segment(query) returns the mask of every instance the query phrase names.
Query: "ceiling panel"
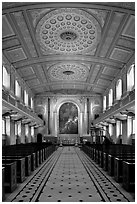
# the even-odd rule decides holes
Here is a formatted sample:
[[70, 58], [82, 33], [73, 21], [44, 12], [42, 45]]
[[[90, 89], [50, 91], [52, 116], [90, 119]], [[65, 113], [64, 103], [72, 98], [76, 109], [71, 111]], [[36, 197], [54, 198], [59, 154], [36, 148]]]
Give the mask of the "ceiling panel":
[[40, 81], [36, 78], [37, 79], [32, 79], [27, 81], [27, 84], [31, 87], [35, 86], [40, 84]]
[[3, 14], [2, 19], [2, 26], [3, 24], [2, 29], [2, 37], [4, 38], [5, 37], [9, 37], [15, 35], [15, 34], [5, 14], [4, 16]]
[[32, 90], [34, 93], [35, 94], [43, 93], [45, 91], [43, 87], [38, 87], [40, 88], [35, 87], [34, 89], [32, 86]]
[[103, 86], [107, 86], [110, 82], [108, 80], [102, 79], [98, 79], [97, 84]]
[[95, 80], [97, 76], [101, 66], [97, 64], [97, 66], [96, 64], [94, 68], [92, 72], [91, 70], [92, 73], [90, 79], [90, 83], [94, 83]]
[[101, 93], [102, 94], [103, 93], [105, 89], [99, 88], [95, 88], [92, 90], [96, 93]]
[[15, 62], [23, 60], [28, 58], [27, 57], [23, 49], [21, 48], [18, 48], [14, 49], [6, 51], [6, 55], [10, 56], [7, 58], [9, 58], [11, 62]]
[[18, 39], [11, 39], [3, 41], [2, 45], [2, 49], [5, 49], [18, 46], [19, 44], [20, 46], [20, 43]]
[[20, 73], [22, 77], [26, 77], [30, 75], [31, 75], [31, 76], [35, 74], [35, 73], [32, 67], [26, 67], [19, 69], [19, 73]]
[[18, 27], [18, 28], [21, 33], [22, 37], [24, 40], [26, 44], [25, 45], [29, 51], [32, 57], [37, 57], [37, 53], [31, 37], [30, 34], [29, 30], [28, 29], [27, 24], [26, 24], [24, 16], [22, 12], [16, 12], [12, 14], [14, 15], [14, 17], [16, 20]]
[[122, 33], [122, 35], [133, 38], [135, 38], [135, 16], [131, 15]]
[[135, 48], [135, 41], [130, 39], [124, 38], [126, 39], [122, 38], [119, 38], [121, 39], [118, 39], [117, 45], [127, 48], [131, 49], [132, 50], [136, 49]]
[[102, 49], [100, 51], [100, 57], [105, 57], [107, 53], [108, 52], [112, 42], [113, 42], [114, 39], [118, 31], [119, 27], [124, 15], [123, 13], [114, 12], [113, 17], [112, 17], [110, 26], [107, 31], [106, 33], [106, 37], [104, 42], [103, 45]]
[[112, 69], [109, 67], [104, 67], [103, 72], [102, 70], [102, 74], [108, 75], [111, 76], [116, 76], [119, 71], [120, 70]]
[[127, 62], [131, 55], [131, 52], [129, 51], [118, 48], [114, 48], [109, 58], [112, 59], [117, 60], [123, 62]]

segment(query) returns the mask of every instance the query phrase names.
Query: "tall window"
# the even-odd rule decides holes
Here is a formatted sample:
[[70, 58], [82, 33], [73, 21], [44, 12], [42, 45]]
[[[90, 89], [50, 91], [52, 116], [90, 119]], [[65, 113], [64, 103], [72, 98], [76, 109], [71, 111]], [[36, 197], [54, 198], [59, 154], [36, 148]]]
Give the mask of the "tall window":
[[18, 125], [16, 121], [15, 123], [15, 127], [14, 125], [15, 129], [14, 131], [16, 136], [17, 134], [18, 136]]
[[135, 83], [134, 74], [135, 69], [134, 71], [135, 67], [135, 65], [133, 65], [135, 64], [131, 65], [127, 73], [127, 91], [131, 91]]
[[113, 91], [114, 90], [110, 89], [109, 94], [109, 107], [112, 106], [113, 100]]
[[34, 127], [31, 127], [31, 136], [34, 136]]
[[34, 104], [32, 96], [31, 98], [31, 106], [32, 110], [34, 108]]
[[3, 65], [3, 74], [2, 78], [3, 82], [2, 80], [3, 84], [3, 86], [7, 88], [8, 90], [10, 87], [10, 73], [9, 75], [5, 67]]
[[5, 135], [6, 133], [6, 120], [2, 119], [2, 134]]
[[122, 121], [117, 120], [116, 123], [116, 136], [119, 137], [117, 136], [122, 135]]
[[133, 119], [132, 122], [132, 134], [135, 134], [135, 119]]
[[103, 99], [103, 111], [107, 110], [106, 109], [106, 96], [104, 96]]
[[15, 135], [21, 136], [21, 122], [19, 121], [17, 122], [15, 122], [15, 127], [14, 125], [15, 129]]
[[116, 99], [119, 100], [120, 100], [122, 93], [122, 81], [123, 80], [119, 79], [116, 86]]
[[27, 94], [26, 90], [24, 90], [24, 99], [25, 105], [29, 106], [28, 105], [28, 92]]
[[121, 124], [120, 135], [122, 135], [122, 121], [120, 121]]
[[21, 88], [17, 80], [15, 82], [15, 95], [20, 98], [21, 96]]
[[113, 134], [113, 125], [111, 124], [109, 124], [109, 133], [111, 137]]
[[132, 133], [132, 117], [128, 116], [127, 121], [127, 136], [129, 137]]
[[25, 135], [28, 136], [29, 134], [29, 125], [27, 123], [25, 126]]

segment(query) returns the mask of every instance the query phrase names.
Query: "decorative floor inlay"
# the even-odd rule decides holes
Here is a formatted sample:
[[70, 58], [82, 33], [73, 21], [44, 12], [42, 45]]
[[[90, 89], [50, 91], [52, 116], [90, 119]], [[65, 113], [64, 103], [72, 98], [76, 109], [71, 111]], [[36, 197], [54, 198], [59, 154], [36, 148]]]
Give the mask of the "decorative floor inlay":
[[42, 191], [40, 196], [38, 199], [39, 202], [88, 202], [86, 201], [92, 202], [94, 201], [99, 202], [104, 201], [103, 199], [98, 192], [98, 191], [91, 180], [83, 165], [73, 147], [65, 147], [58, 161], [49, 178], [45, 186]]

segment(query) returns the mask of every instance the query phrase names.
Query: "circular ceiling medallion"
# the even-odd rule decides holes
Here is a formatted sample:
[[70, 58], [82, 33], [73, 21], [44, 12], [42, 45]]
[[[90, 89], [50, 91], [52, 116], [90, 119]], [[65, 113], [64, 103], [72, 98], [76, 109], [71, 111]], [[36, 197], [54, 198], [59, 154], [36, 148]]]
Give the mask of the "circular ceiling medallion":
[[63, 71], [63, 74], [67, 75], [71, 75], [75, 73], [72, 71]]
[[100, 39], [101, 33], [101, 29], [100, 25], [96, 19], [91, 15], [84, 11], [77, 9], [66, 8], [62, 8], [51, 12], [44, 16], [38, 23], [36, 29], [36, 38], [43, 49], [52, 51], [56, 53], [79, 53], [95, 49]]
[[60, 36], [64, 41], [68, 42], [69, 41], [73, 41], [77, 38], [77, 34], [71, 31], [66, 31], [62, 33], [61, 32]]
[[48, 75], [50, 76], [51, 80], [70, 80], [74, 81], [77, 80], [84, 81], [86, 80], [89, 72], [88, 68], [84, 65], [75, 63], [61, 63], [54, 65], [50, 67], [48, 71]]

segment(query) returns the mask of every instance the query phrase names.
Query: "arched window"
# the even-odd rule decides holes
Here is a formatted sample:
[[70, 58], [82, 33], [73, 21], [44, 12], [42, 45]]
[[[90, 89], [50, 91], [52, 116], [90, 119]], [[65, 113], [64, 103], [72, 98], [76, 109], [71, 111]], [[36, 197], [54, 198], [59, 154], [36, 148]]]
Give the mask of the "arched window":
[[109, 94], [109, 107], [111, 107], [113, 102], [113, 91], [114, 90], [110, 89]]
[[9, 75], [5, 67], [3, 65], [3, 79], [2, 77], [3, 82], [3, 86], [7, 88], [8, 90], [10, 87], [10, 73]]
[[107, 110], [106, 109], [106, 96], [104, 96], [103, 99], [103, 111]]
[[120, 100], [120, 99], [122, 95], [122, 81], [123, 80], [119, 79], [116, 86], [116, 100]]
[[135, 82], [134, 79], [134, 70], [135, 72], [134, 68], [135, 70], [135, 65], [133, 65], [135, 64], [131, 65], [127, 73], [127, 91], [131, 91], [134, 86]]
[[20, 98], [21, 96], [21, 88], [17, 80], [15, 82], [15, 95]]

